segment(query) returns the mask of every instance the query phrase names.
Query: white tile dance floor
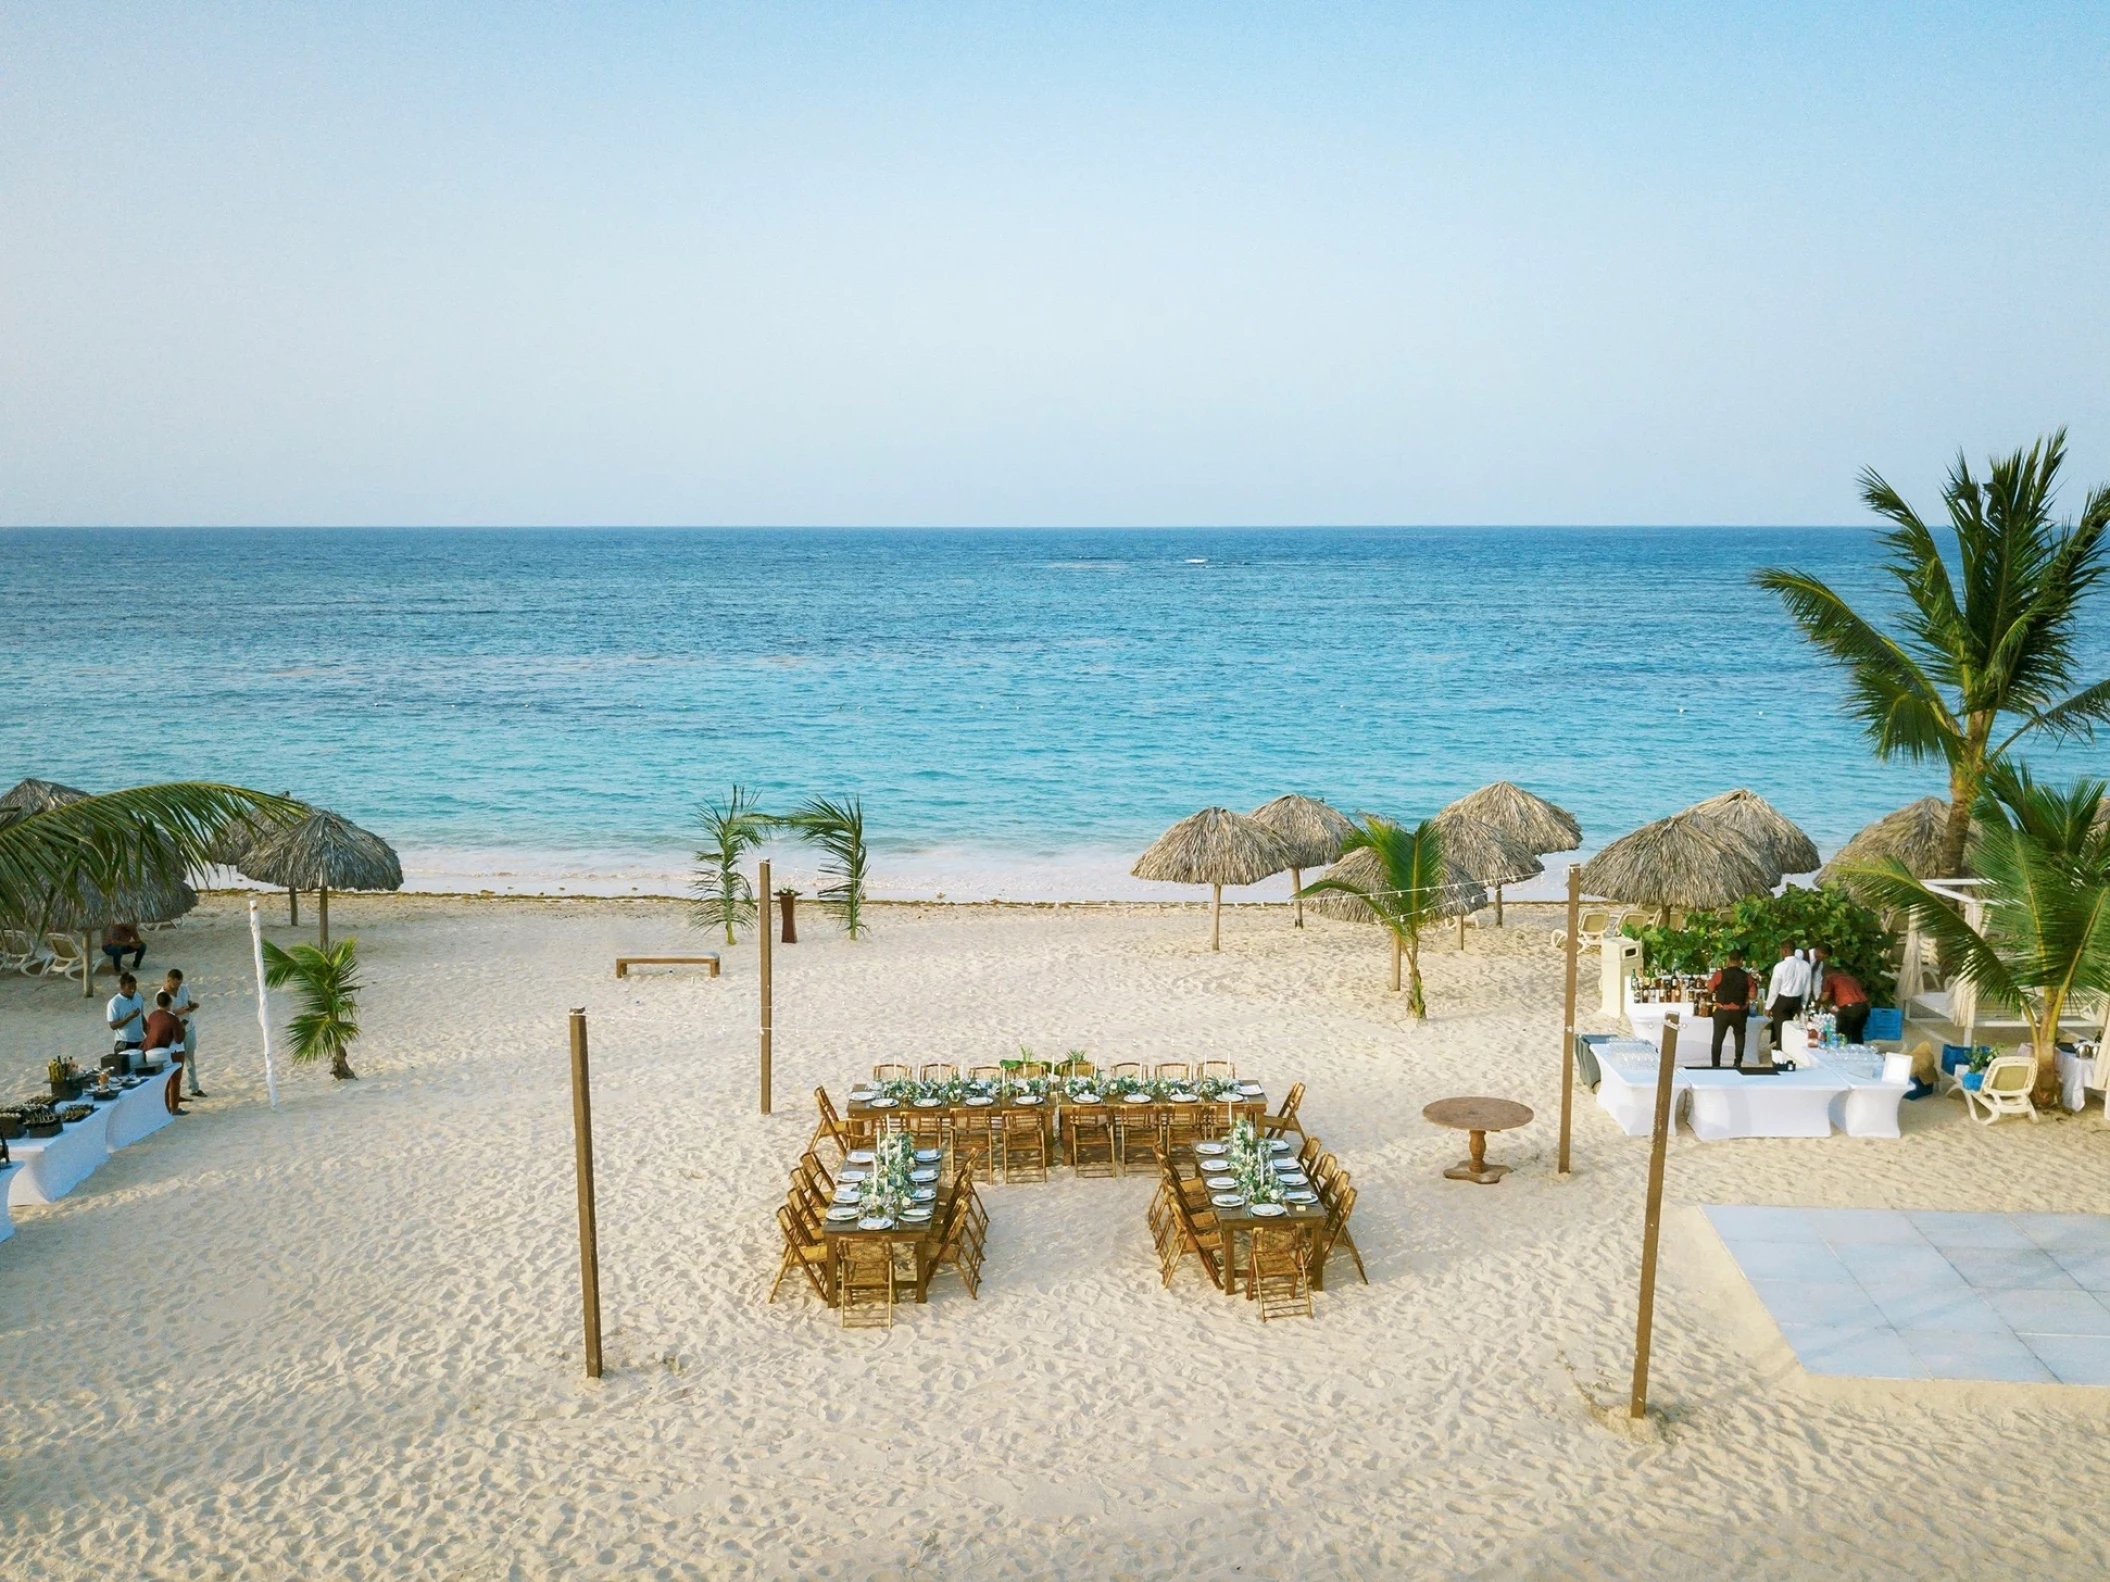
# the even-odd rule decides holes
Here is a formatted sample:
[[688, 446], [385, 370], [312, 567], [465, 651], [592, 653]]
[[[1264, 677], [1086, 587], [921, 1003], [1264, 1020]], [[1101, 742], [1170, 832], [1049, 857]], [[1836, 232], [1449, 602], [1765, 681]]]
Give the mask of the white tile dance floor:
[[1902, 1379], [1952, 1379], [2110, 1386], [2110, 1216], [1824, 1209], [1708, 1204], [1706, 1214], [1809, 1373]]

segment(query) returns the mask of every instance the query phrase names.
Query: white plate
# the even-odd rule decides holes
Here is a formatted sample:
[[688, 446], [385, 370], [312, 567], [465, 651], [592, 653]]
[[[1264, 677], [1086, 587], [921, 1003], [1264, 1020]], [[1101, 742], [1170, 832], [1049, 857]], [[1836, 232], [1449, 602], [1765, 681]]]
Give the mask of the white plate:
[[1199, 1102], [1199, 1096], [1191, 1093], [1175, 1093], [1170, 1096], [1170, 1102], [1184, 1104]]
[[1264, 1092], [1263, 1085], [1251, 1082], [1240, 1082], [1238, 1086], [1241, 1093], [1251, 1097], [1261, 1096]]
[[1067, 1101], [1073, 1105], [1079, 1106], [1100, 1104], [1101, 1100], [1097, 1094], [1092, 1094], [1081, 1096], [1073, 1096]]
[[1257, 1217], [1279, 1217], [1287, 1214], [1287, 1209], [1280, 1203], [1259, 1203], [1251, 1205], [1250, 1212]]
[[1217, 1173], [1230, 1171], [1232, 1167], [1229, 1162], [1221, 1159], [1211, 1159], [1205, 1158], [1200, 1163], [1200, 1169], [1206, 1173]]
[[980, 1107], [990, 1106], [995, 1102], [992, 1098], [985, 1096], [970, 1096], [964, 1102], [967, 1106]]
[[1286, 1139], [1277, 1138], [1268, 1140], [1268, 1147], [1277, 1154], [1293, 1154], [1297, 1147]]
[[838, 1176], [839, 1182], [862, 1182], [868, 1178], [868, 1172], [860, 1169], [844, 1169]]
[[871, 1099], [868, 1107], [878, 1109], [887, 1109], [898, 1106], [898, 1100], [886, 1098]]
[[1020, 1094], [1015, 1096], [1014, 1102], [1023, 1105], [1036, 1105], [1042, 1102], [1042, 1097], [1031, 1094]]
[[914, 1107], [925, 1108], [932, 1108], [943, 1107], [944, 1101], [936, 1098], [920, 1098], [913, 1101]]
[[1301, 1190], [1293, 1190], [1284, 1193], [1285, 1199], [1290, 1202], [1302, 1204], [1312, 1204], [1318, 1201], [1317, 1195], [1311, 1191]]
[[824, 1216], [829, 1223], [847, 1223], [856, 1221], [860, 1216], [860, 1212], [854, 1207], [832, 1209]]
[[925, 1187], [914, 1190], [911, 1194], [912, 1201], [919, 1203], [930, 1203], [935, 1201], [936, 1193], [933, 1188]]
[[1206, 1156], [1221, 1156], [1227, 1151], [1227, 1145], [1219, 1141], [1201, 1141], [1194, 1144], [1196, 1153]]
[[904, 1221], [912, 1223], [928, 1223], [932, 1217], [932, 1209], [926, 1208], [911, 1208], [904, 1211], [903, 1217]]
[[942, 1159], [942, 1150], [922, 1149], [916, 1151], [914, 1156], [919, 1162], [934, 1163]]
[[1216, 1194], [1211, 1196], [1211, 1201], [1214, 1206], [1226, 1208], [1244, 1207], [1245, 1202], [1244, 1198], [1236, 1194]]
[[892, 1228], [894, 1222], [891, 1218], [880, 1216], [861, 1218], [858, 1222], [858, 1229], [867, 1231], [884, 1230]]
[[852, 1190], [838, 1193], [830, 1200], [840, 1206], [854, 1207], [862, 1201], [859, 1194]]
[[1125, 1102], [1132, 1103], [1148, 1103], [1152, 1101], [1150, 1095], [1143, 1093], [1130, 1093], [1125, 1096]]
[[875, 1162], [876, 1156], [872, 1150], [853, 1150], [846, 1155], [846, 1162], [851, 1165], [870, 1164]]
[[910, 1171], [910, 1179], [915, 1182], [931, 1182], [938, 1179], [939, 1174], [938, 1170], [927, 1168], [920, 1168]]
[[1278, 1171], [1275, 1174], [1275, 1180], [1286, 1186], [1303, 1187], [1309, 1185], [1308, 1178], [1301, 1172]]

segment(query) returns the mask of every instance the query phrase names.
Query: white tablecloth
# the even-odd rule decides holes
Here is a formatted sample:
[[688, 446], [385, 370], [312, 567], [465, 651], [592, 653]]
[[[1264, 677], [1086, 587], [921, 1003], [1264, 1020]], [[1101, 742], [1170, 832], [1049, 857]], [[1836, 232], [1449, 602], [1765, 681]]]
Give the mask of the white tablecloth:
[[173, 1117], [167, 1107], [165, 1096], [168, 1076], [165, 1071], [162, 1075], [149, 1075], [141, 1085], [126, 1092], [108, 1108], [111, 1112], [107, 1142], [108, 1151], [113, 1153], [142, 1139], [168, 1124]]
[[15, 1171], [15, 1167], [11, 1164], [0, 1167], [0, 1241], [7, 1239], [14, 1233], [14, 1229], [8, 1205], [9, 1194], [8, 1185]]
[[[1661, 1051], [1644, 1039], [1618, 1039], [1595, 1047], [1601, 1077], [1597, 1093], [1598, 1102], [1628, 1136], [1648, 1136], [1652, 1134], [1655, 1098]], [[1673, 1107], [1684, 1084], [1682, 1071], [1673, 1075]]]
[[44, 1139], [25, 1137], [9, 1140], [9, 1149], [18, 1166], [9, 1180], [9, 1203], [14, 1206], [47, 1204], [60, 1200], [108, 1158], [108, 1124], [113, 1105], [98, 1106], [90, 1117], [64, 1127], [59, 1136]]
[[[2079, 1111], [2085, 1108], [2088, 1090], [2096, 1085], [2095, 1070], [2095, 1059], [2080, 1057], [2062, 1050], [2055, 1056], [2063, 1106], [2070, 1111]], [[2110, 1107], [2110, 1098], [2106, 1098], [2106, 1107]]]
[[1831, 1119], [1850, 1137], [1899, 1138], [1898, 1116], [1901, 1100], [1910, 1086], [1910, 1057], [1888, 1054], [1866, 1045], [1813, 1049], [1806, 1054], [1817, 1069], [1827, 1071], [1848, 1083], [1848, 1091], [1832, 1100]]
[[1759, 1137], [1828, 1137], [1831, 1132], [1831, 1107], [1833, 1099], [1850, 1091], [1849, 1079], [1820, 1068], [1784, 1071], [1768, 1076], [1750, 1076], [1730, 1070], [1702, 1070], [1680, 1073], [1680, 1085], [1689, 1090], [1689, 1123], [1695, 1135], [1705, 1140]]
[[[1713, 1034], [1712, 1017], [1698, 1018], [1691, 1003], [1663, 1002], [1627, 1005], [1626, 1014], [1635, 1035], [1660, 1051], [1667, 1013], [1676, 1012], [1681, 1020], [1676, 1057], [1681, 1067], [1710, 1065]], [[1766, 1019], [1762, 1012], [1751, 1012], [1746, 1027], [1746, 1062], [1761, 1061]], [[1725, 1062], [1734, 1060], [1734, 1031], [1725, 1036], [1723, 1055]]]

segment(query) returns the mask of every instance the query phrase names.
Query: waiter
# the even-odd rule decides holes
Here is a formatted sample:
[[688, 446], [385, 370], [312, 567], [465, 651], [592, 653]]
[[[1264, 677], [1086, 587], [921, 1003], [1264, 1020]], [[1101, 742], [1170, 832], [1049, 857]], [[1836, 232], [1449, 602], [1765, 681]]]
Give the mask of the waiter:
[[1847, 1044], [1862, 1044], [1871, 1009], [1868, 995], [1860, 982], [1844, 969], [1830, 966], [1825, 972], [1820, 996], [1814, 1003], [1831, 1006], [1836, 1011], [1838, 1032]]
[[1742, 1068], [1746, 1051], [1747, 1024], [1754, 981], [1743, 965], [1744, 957], [1740, 951], [1731, 950], [1725, 965], [1714, 972], [1708, 981], [1708, 991], [1713, 1003], [1713, 1031], [1711, 1065], [1719, 1067], [1725, 1035], [1733, 1030], [1735, 1047], [1734, 1065]]
[[1782, 1048], [1782, 1034], [1785, 1024], [1800, 1015], [1809, 986], [1810, 968], [1791, 942], [1783, 942], [1780, 948], [1780, 959], [1773, 968], [1767, 990], [1770, 1035], [1775, 1052]]

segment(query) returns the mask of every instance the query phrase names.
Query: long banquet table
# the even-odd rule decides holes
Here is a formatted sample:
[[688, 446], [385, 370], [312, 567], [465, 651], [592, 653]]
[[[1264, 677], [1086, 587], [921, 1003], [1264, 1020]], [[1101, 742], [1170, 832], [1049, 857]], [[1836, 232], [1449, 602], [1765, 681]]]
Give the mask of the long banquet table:
[[1000, 1128], [1005, 1114], [1031, 1114], [1039, 1117], [1051, 1143], [1060, 1140], [1067, 1112], [1077, 1109], [1105, 1113], [1110, 1119], [1125, 1125], [1141, 1120], [1160, 1129], [1174, 1112], [1217, 1112], [1227, 1127], [1240, 1119], [1257, 1119], [1269, 1112], [1266, 1092], [1244, 1093], [1235, 1101], [1209, 1100], [1178, 1101], [1166, 1099], [1081, 1101], [1058, 1093], [1036, 1101], [1015, 1096], [978, 1104], [973, 1102], [929, 1104], [907, 1099], [875, 1103], [853, 1089], [843, 1115], [857, 1130], [882, 1129], [887, 1120], [940, 1117], [953, 1124], [972, 1117], [987, 1117], [993, 1129]]
[[10, 1206], [30, 1206], [54, 1203], [72, 1191], [111, 1154], [154, 1133], [171, 1121], [165, 1098], [167, 1072], [150, 1076], [112, 1101], [97, 1104], [91, 1116], [65, 1126], [56, 1138], [12, 1138], [7, 1146], [18, 1167], [8, 1178], [7, 1196]]
[[[1888, 1077], [1879, 1051], [1828, 1051], [1810, 1066], [1763, 1075], [1748, 1075], [1726, 1067], [1677, 1068], [1672, 1077], [1674, 1123], [1681, 1107], [1695, 1136], [1705, 1140], [1757, 1137], [1826, 1137], [1836, 1125], [1851, 1137], [1898, 1138], [1898, 1106], [1909, 1082]], [[1628, 1136], [1648, 1136], [1652, 1130], [1660, 1051], [1643, 1039], [1619, 1039], [1597, 1046], [1600, 1080], [1597, 1100]]]

